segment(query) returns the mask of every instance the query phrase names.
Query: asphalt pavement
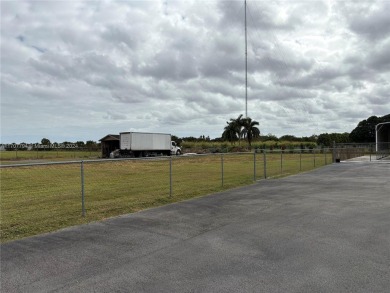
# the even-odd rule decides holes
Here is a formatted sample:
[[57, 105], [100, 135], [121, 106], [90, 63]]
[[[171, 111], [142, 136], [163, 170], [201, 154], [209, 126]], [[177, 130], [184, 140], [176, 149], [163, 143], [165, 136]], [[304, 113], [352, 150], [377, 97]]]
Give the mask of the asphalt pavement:
[[350, 292], [389, 292], [390, 284], [390, 161], [379, 163], [367, 162], [345, 162], [329, 165], [313, 171], [279, 179], [263, 180], [249, 186], [85, 225], [68, 228], [55, 232], [6, 243], [0, 246], [1, 277], [1, 292]]

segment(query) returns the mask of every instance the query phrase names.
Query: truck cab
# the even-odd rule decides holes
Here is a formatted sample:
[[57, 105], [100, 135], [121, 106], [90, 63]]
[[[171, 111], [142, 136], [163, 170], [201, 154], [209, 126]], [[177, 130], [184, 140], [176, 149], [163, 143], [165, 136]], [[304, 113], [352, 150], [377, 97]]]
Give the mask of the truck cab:
[[172, 141], [171, 142], [171, 155], [181, 155], [182, 151], [181, 153], [181, 148], [178, 146], [177, 146], [176, 142]]

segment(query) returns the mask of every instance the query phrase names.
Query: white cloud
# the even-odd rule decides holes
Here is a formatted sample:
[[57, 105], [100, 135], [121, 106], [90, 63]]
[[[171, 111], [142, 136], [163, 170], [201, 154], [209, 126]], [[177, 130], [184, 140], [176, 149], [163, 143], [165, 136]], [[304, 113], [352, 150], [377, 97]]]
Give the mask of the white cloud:
[[[2, 143], [39, 141], [44, 136], [53, 141], [97, 140], [107, 134], [130, 130], [167, 132], [181, 136], [220, 136], [227, 120], [245, 112], [245, 96], [244, 29], [243, 24], [244, 6], [242, 1], [155, 1], [1, 1], [1, 91]], [[381, 116], [389, 113], [390, 102], [388, 98], [390, 74], [390, 61], [389, 2], [379, 0], [368, 2], [331, 1], [248, 1], [248, 115], [259, 122], [262, 133], [305, 135], [327, 132], [350, 132], [359, 121], [373, 115]]]

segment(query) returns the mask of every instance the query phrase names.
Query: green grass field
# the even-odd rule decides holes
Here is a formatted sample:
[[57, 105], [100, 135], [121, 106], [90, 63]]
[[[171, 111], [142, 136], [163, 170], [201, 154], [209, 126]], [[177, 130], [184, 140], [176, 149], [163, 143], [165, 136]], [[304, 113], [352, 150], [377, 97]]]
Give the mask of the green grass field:
[[[8, 241], [55, 230], [68, 226], [86, 223], [165, 204], [179, 201], [253, 183], [254, 179], [259, 180], [265, 178], [264, 171], [268, 178], [275, 178], [313, 169], [331, 163], [331, 154], [293, 154], [281, 153], [266, 154], [266, 170], [264, 168], [264, 154], [256, 154], [256, 161], [253, 153], [173, 157], [171, 165], [168, 158], [157, 159], [84, 162], [84, 187], [86, 216], [82, 218], [81, 201], [81, 163], [26, 166], [20, 167], [1, 167], [1, 242]], [[173, 171], [170, 178], [170, 167]], [[170, 183], [172, 179], [172, 190]]]
[[92, 151], [72, 149], [66, 150], [58, 150], [55, 149], [51, 150], [43, 150], [35, 151], [37, 150], [27, 151], [26, 150], [20, 151], [12, 150], [14, 151], [0, 151], [0, 161], [2, 164], [6, 164], [29, 160], [46, 160], [50, 161], [57, 160], [55, 161], [78, 159], [88, 159], [99, 158], [101, 155], [101, 151]]
[[[228, 152], [232, 149], [239, 148], [248, 148], [248, 144], [246, 141], [236, 142], [233, 144], [229, 142], [204, 141], [199, 141], [195, 142], [191, 141], [183, 141], [181, 144], [184, 150], [188, 148], [191, 149], [218, 149], [224, 152]], [[283, 141], [256, 141], [256, 140], [252, 142], [251, 147], [253, 149], [288, 149], [311, 148], [316, 148], [317, 144], [314, 142], [305, 142]]]

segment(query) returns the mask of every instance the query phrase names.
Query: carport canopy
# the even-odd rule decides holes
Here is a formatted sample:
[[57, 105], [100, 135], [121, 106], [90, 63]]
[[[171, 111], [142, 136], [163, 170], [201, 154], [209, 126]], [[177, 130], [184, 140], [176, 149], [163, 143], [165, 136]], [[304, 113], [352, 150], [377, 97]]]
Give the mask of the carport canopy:
[[376, 140], [376, 151], [379, 151], [389, 149], [390, 145], [390, 122], [382, 122], [384, 123], [380, 123], [375, 126]]

